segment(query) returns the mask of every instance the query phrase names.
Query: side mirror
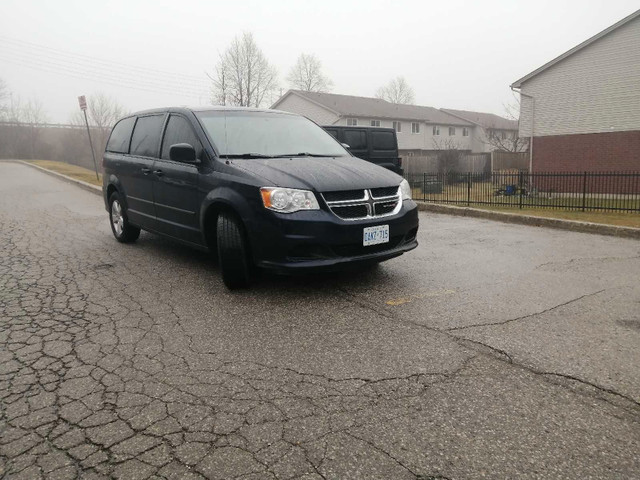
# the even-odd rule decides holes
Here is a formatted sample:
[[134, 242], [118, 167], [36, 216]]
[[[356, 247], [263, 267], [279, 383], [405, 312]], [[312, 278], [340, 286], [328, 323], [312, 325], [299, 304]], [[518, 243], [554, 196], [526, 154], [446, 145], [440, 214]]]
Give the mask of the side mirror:
[[344, 148], [348, 150], [350, 150], [350, 148], [351, 148], [349, 144], [345, 143], [341, 143], [341, 144], [343, 147]]
[[196, 152], [193, 146], [184, 142], [179, 144], [175, 144], [170, 146], [169, 156], [171, 160], [176, 161], [187, 163], [199, 163], [199, 161], [196, 157]]

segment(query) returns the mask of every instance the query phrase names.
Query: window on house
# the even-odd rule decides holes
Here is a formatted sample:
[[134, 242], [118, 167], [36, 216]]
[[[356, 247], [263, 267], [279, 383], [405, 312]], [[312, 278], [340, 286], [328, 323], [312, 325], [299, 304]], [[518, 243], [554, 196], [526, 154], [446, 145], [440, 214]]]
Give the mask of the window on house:
[[438, 126], [433, 126], [433, 136], [439, 136], [440, 134], [440, 127]]
[[449, 136], [454, 136], [456, 135], [456, 131], [455, 127], [449, 127]]
[[507, 133], [506, 131], [502, 131], [501, 134], [502, 139], [505, 140], [507, 139]]
[[358, 122], [356, 118], [347, 118], [347, 126], [357, 126], [358, 124]]
[[371, 126], [374, 127], [380, 127], [380, 120], [371, 120], [370, 123]]
[[462, 132], [463, 137], [469, 136], [469, 129], [467, 127], [463, 127]]
[[420, 132], [420, 123], [416, 122], [412, 122], [412, 133], [415, 134], [419, 134]]
[[401, 133], [402, 129], [402, 125], [401, 122], [395, 121], [393, 123], [393, 128], [397, 133]]

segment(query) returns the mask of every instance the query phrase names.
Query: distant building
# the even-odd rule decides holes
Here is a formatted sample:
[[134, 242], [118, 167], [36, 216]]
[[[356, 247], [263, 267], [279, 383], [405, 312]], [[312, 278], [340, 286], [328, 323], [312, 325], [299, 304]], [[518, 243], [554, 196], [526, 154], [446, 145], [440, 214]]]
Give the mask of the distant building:
[[512, 88], [521, 92], [520, 136], [533, 137], [532, 166], [534, 171], [640, 171], [640, 9], [634, 13], [513, 83]]
[[500, 150], [512, 152], [525, 152], [528, 148], [528, 142], [525, 137], [518, 140], [518, 121], [505, 118], [494, 114], [470, 111], [447, 109], [440, 109], [444, 112], [456, 117], [474, 124], [475, 128], [472, 138], [472, 151], [477, 152], [484, 152], [494, 150]]
[[502, 136], [517, 136], [517, 122], [494, 115], [485, 113], [438, 109], [432, 107], [389, 103], [382, 99], [325, 93], [305, 92], [297, 90], [288, 90], [271, 108], [297, 113], [306, 116], [321, 125], [352, 125], [386, 127], [396, 129], [400, 153], [404, 155], [419, 155], [452, 147], [469, 152], [487, 152], [495, 149], [486, 141], [488, 132]]

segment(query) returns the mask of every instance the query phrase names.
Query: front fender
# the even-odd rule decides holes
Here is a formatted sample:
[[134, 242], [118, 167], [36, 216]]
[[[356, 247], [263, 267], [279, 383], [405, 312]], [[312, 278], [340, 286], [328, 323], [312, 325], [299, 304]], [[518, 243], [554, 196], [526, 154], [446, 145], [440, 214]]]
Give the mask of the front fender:
[[247, 229], [251, 229], [256, 213], [256, 208], [262, 206], [257, 202], [260, 201], [257, 188], [245, 184], [242, 188], [243, 192], [238, 192], [236, 188], [233, 189], [226, 186], [220, 186], [210, 191], [206, 196], [202, 203], [202, 207], [200, 210], [200, 224], [202, 231], [205, 231], [205, 224], [208, 211], [212, 206], [216, 208], [226, 208], [232, 210], [239, 215], [244, 224]]

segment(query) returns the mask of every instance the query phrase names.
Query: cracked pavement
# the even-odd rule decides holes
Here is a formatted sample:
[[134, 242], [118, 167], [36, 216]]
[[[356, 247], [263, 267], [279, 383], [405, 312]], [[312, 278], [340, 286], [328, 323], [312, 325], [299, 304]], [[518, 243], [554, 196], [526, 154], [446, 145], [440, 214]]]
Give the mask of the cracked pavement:
[[252, 289], [235, 293], [227, 291], [206, 255], [144, 232], [135, 245], [119, 245], [112, 237], [101, 198], [22, 164], [0, 164], [0, 477], [15, 479], [199, 479], [312, 479], [639, 478], [640, 470], [640, 242], [631, 240], [422, 213], [419, 249], [371, 270], [338, 275], [292, 278], [263, 274]]

